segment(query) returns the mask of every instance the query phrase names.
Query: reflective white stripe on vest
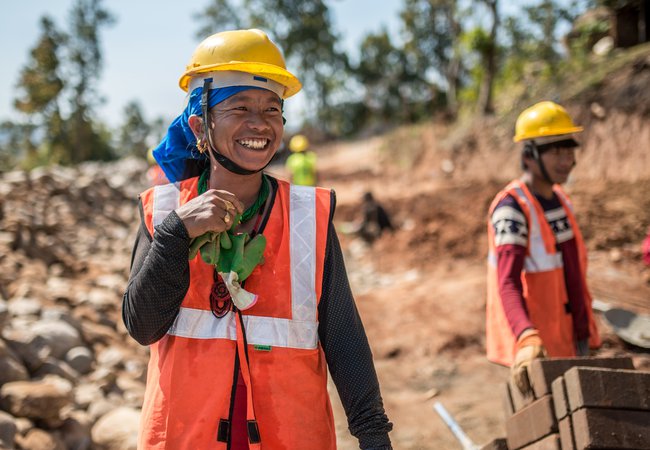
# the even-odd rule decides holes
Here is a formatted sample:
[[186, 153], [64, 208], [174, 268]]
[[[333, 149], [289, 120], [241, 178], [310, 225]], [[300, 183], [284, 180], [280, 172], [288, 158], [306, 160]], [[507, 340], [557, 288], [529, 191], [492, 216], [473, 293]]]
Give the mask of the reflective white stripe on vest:
[[531, 273], [536, 272], [545, 272], [564, 267], [563, 266], [562, 256], [560, 252], [550, 254], [546, 252], [546, 248], [542, 234], [539, 219], [535, 208], [521, 188], [516, 187], [515, 190], [517, 196], [528, 204], [528, 209], [530, 214], [529, 235], [529, 254], [526, 258], [524, 264], [524, 271]]
[[492, 266], [496, 268], [497, 266], [498, 260], [496, 254], [491, 250], [488, 251], [487, 261], [488, 265]]
[[315, 289], [316, 255], [316, 208], [315, 204], [316, 200], [314, 187], [292, 185], [290, 197], [290, 249], [291, 271], [292, 303], [292, 319], [303, 321], [316, 321], [316, 294]]
[[172, 184], [168, 184], [156, 186], [154, 189], [153, 200], [153, 215], [152, 220], [155, 234], [155, 227], [162, 223], [165, 218], [174, 210], [179, 207], [180, 190], [180, 186], [177, 182]]
[[[302, 349], [316, 349], [318, 344], [317, 299], [315, 287], [316, 261], [316, 188], [304, 186], [291, 186], [290, 199], [290, 260], [292, 311], [292, 319], [243, 315], [247, 343], [253, 345], [264, 345]], [[198, 339], [225, 339], [236, 340], [235, 314], [231, 312], [220, 318], [216, 318], [211, 311], [181, 307], [173, 325], [168, 329], [168, 334], [182, 337]], [[162, 222], [167, 215], [179, 206], [180, 192], [173, 184], [154, 187], [154, 208], [153, 213], [154, 227]]]
[[[314, 321], [308, 322], [279, 318], [243, 315], [247, 343], [251, 345], [264, 345], [302, 349], [316, 349], [318, 340], [318, 323]], [[236, 321], [235, 313], [230, 312], [220, 319], [216, 318], [211, 311], [181, 307], [178, 315], [172, 327], [168, 330], [168, 334], [183, 337], [197, 339], [225, 339], [236, 340]]]

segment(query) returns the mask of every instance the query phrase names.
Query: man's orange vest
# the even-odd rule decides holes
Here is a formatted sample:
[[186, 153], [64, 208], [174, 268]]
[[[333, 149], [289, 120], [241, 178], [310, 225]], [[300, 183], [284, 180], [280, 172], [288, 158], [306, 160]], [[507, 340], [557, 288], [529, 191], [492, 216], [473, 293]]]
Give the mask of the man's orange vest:
[[[568, 301], [565, 282], [562, 255], [557, 251], [554, 233], [547, 221], [542, 207], [521, 180], [515, 180], [496, 196], [489, 210], [489, 218], [499, 202], [509, 194], [517, 201], [524, 213], [528, 226], [528, 247], [522, 274], [523, 294], [530, 320], [539, 332], [549, 357], [575, 357], [575, 341], [571, 314], [567, 312], [565, 305]], [[516, 341], [504, 312], [498, 286], [495, 235], [492, 223], [488, 218], [489, 251], [488, 258], [486, 329], [487, 358], [491, 361], [511, 367], [514, 358]], [[591, 307], [592, 299], [586, 283], [587, 256], [583, 240], [572, 210], [572, 206], [568, 197], [559, 186], [555, 185], [553, 189], [557, 195], [566, 213], [576, 240], [579, 256], [583, 288], [589, 320], [590, 337], [588, 342], [592, 348], [600, 347], [600, 338], [594, 321]]]
[[[326, 361], [318, 336], [318, 304], [320, 300], [330, 206], [330, 190], [292, 185], [278, 180], [279, 186], [263, 233], [267, 240], [263, 264], [256, 269], [245, 282], [245, 289], [259, 295], [257, 303], [245, 312], [228, 312], [223, 318], [215, 318], [210, 309], [209, 298], [213, 280], [214, 267], [204, 263], [199, 255], [190, 262], [190, 285], [175, 322], [162, 339], [152, 345], [138, 448], [142, 450], [227, 449], [233, 400], [233, 386], [240, 368], [247, 390], [247, 415], [250, 449], [335, 449], [336, 443], [332, 411], [328, 394]], [[197, 177], [177, 183], [154, 187], [141, 195], [146, 226], [153, 236], [154, 229], [170, 212], [197, 196]]]

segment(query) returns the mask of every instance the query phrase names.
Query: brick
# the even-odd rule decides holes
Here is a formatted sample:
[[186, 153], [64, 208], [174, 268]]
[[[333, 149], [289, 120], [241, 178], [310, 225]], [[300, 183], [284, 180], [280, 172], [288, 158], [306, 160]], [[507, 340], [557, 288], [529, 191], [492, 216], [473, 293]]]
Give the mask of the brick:
[[520, 410], [534, 402], [536, 398], [532, 392], [524, 395], [510, 379], [507, 384], [509, 389], [510, 394], [513, 407], [513, 412], [516, 412]]
[[573, 428], [571, 416], [567, 416], [559, 421], [559, 432], [561, 444], [561, 448], [564, 450], [575, 450], [575, 446]]
[[633, 370], [634, 366], [631, 358], [627, 357], [609, 358], [597, 358], [586, 357], [582, 358], [555, 358], [537, 359], [533, 360], [528, 370], [528, 374], [536, 398], [540, 398], [551, 393], [551, 384], [557, 377], [562, 375], [569, 369], [576, 366], [591, 367], [602, 367], [616, 369], [628, 369]]
[[568, 402], [564, 377], [560, 376], [553, 381], [551, 385], [551, 388], [553, 399], [555, 415], [557, 420], [561, 420], [562, 419], [569, 414]]
[[527, 446], [522, 448], [522, 450], [562, 450], [559, 434], [552, 434], [538, 441]]
[[508, 448], [512, 450], [517, 450], [538, 440], [558, 431], [558, 425], [554, 413], [552, 396], [548, 395], [535, 401], [514, 414], [510, 418], [506, 420], [506, 436]]
[[574, 412], [571, 416], [576, 446], [577, 450], [589, 449], [650, 450], [650, 411], [639, 411], [583, 408]]
[[503, 395], [502, 400], [503, 404], [503, 408], [505, 419], [508, 419], [515, 412], [511, 394], [510, 389], [509, 383], [503, 383]]
[[492, 441], [486, 445], [482, 446], [480, 450], [508, 450], [508, 447], [505, 438], [497, 438]]
[[599, 407], [617, 409], [642, 410], [650, 411], [650, 372], [630, 370], [578, 367], [574, 367], [566, 372], [564, 376], [570, 411], [574, 411], [583, 407]]

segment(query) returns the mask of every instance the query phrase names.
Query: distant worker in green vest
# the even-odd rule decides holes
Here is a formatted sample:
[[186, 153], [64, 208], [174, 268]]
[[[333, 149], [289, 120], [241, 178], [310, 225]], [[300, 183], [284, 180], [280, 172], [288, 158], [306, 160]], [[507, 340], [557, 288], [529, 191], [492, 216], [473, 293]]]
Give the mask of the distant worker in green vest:
[[297, 185], [312, 186], [316, 186], [316, 154], [309, 150], [309, 140], [303, 135], [298, 134], [292, 137], [289, 143], [289, 148], [292, 153], [287, 160], [285, 166], [290, 174], [292, 183]]

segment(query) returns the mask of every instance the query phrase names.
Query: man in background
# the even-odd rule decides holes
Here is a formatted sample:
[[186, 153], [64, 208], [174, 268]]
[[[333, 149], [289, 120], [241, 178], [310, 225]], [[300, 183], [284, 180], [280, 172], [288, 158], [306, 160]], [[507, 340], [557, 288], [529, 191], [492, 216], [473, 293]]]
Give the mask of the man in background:
[[289, 143], [289, 147], [291, 154], [286, 161], [285, 166], [290, 175], [292, 185], [293, 184], [307, 186], [315, 186], [317, 181], [316, 166], [316, 154], [309, 150], [309, 140], [303, 135], [298, 134], [292, 137]]
[[488, 229], [489, 242], [486, 334], [487, 357], [491, 361], [511, 367], [512, 380], [524, 394], [530, 389], [526, 369], [534, 358], [588, 356], [590, 347], [599, 347], [600, 341], [591, 310], [592, 299], [586, 283], [586, 250], [569, 198], [560, 187], [568, 178], [576, 163], [575, 152], [579, 144], [573, 137], [584, 129], [576, 125], [562, 106], [549, 101], [536, 104], [522, 112], [517, 120], [514, 142], [522, 142], [521, 162], [524, 173], [520, 178], [513, 181], [495, 197], [489, 210]]

